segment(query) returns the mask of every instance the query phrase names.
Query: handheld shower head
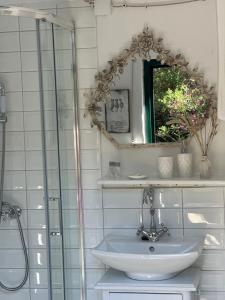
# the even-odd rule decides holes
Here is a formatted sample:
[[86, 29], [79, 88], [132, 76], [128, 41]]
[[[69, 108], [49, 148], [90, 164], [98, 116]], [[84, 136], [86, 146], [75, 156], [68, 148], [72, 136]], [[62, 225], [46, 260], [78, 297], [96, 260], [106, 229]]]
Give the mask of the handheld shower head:
[[5, 87], [4, 83], [0, 82], [0, 96], [5, 96]]
[[7, 121], [6, 114], [6, 102], [5, 91], [5, 87], [4, 83], [0, 82], [0, 122], [5, 122]]

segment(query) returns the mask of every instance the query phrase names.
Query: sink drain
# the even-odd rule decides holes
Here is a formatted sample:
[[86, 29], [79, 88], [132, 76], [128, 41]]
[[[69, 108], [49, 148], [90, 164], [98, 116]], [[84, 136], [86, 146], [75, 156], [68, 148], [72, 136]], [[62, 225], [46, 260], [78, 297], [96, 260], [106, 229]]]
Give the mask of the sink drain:
[[152, 252], [156, 251], [155, 250], [155, 249], [152, 245], [150, 248], [149, 246], [149, 251]]

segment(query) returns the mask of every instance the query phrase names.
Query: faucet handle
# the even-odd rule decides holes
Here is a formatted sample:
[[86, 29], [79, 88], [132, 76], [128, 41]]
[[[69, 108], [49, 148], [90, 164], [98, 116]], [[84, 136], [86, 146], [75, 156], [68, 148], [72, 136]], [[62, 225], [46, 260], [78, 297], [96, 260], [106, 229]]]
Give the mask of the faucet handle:
[[144, 229], [144, 225], [141, 225], [137, 230], [136, 235], [138, 236], [142, 233]]
[[169, 230], [165, 225], [164, 223], [161, 223], [161, 225], [163, 232], [167, 233], [166, 232], [169, 234]]
[[151, 216], [154, 216], [155, 214], [155, 209], [153, 208], [151, 208], [150, 211]]

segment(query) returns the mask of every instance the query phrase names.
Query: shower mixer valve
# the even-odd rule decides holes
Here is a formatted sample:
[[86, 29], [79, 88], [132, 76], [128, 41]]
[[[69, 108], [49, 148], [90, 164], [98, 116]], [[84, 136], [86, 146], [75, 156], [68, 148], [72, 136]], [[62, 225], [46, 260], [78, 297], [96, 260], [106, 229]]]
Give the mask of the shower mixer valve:
[[22, 210], [19, 206], [15, 205], [11, 205], [7, 202], [3, 202], [2, 206], [1, 217], [2, 220], [5, 221], [13, 219], [16, 219], [16, 214], [19, 218], [20, 217], [22, 213]]

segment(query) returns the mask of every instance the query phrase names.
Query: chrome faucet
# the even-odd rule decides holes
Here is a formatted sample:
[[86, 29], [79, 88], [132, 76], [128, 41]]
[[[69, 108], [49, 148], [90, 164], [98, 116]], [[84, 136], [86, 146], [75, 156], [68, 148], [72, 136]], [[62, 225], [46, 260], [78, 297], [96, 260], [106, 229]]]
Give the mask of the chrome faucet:
[[[157, 231], [157, 228], [155, 218], [155, 210], [153, 206], [154, 202], [154, 189], [151, 187], [149, 187], [144, 189], [140, 216], [140, 225], [137, 231], [137, 235], [142, 237], [140, 238], [145, 239], [146, 239], [153, 242], [157, 242], [166, 232], [169, 236], [169, 231], [167, 227], [162, 223], [161, 224], [161, 229]], [[144, 204], [149, 204], [150, 206], [150, 225], [149, 230], [146, 230], [144, 226], [143, 217]]]

